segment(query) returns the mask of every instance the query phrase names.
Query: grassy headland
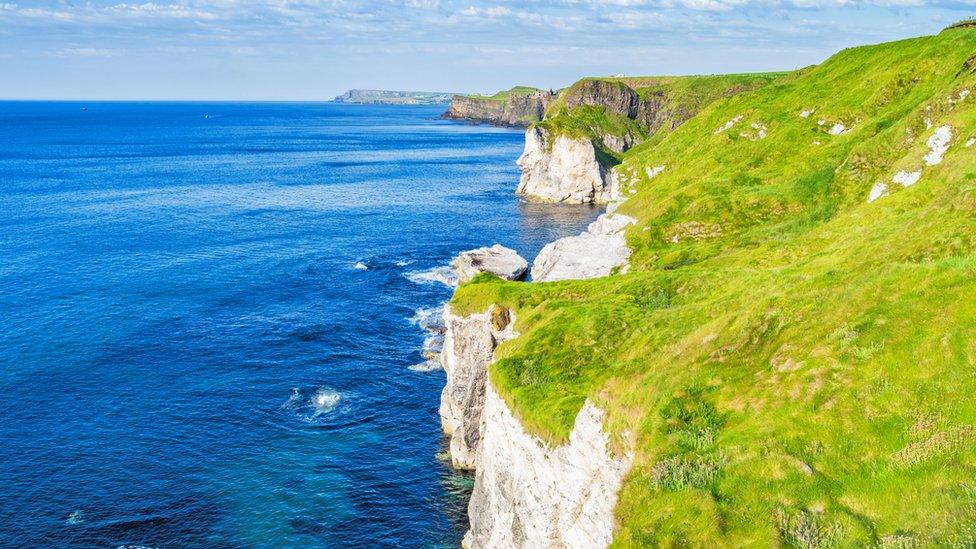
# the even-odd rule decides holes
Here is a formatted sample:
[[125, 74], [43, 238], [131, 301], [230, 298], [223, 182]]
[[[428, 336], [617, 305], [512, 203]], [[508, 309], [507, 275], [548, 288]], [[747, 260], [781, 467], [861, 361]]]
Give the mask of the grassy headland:
[[[634, 253], [630, 273], [594, 280], [536, 283], [505, 282], [483, 275], [458, 289], [451, 306], [458, 312], [482, 311], [495, 302], [515, 310], [520, 337], [501, 346], [489, 378], [529, 431], [552, 443], [564, 443], [585, 398], [604, 406], [617, 451], [633, 451], [636, 460], [617, 505], [616, 546], [970, 546], [976, 542], [976, 365], [976, 146], [976, 95], [976, 29], [964, 26], [937, 35], [842, 51], [820, 65], [784, 75], [739, 75], [688, 80], [628, 79], [639, 94], [666, 93], [698, 107], [697, 114], [673, 129], [666, 123], [646, 132], [643, 143], [617, 156], [617, 170], [633, 180], [636, 193], [619, 211], [639, 220], [626, 234]], [[545, 122], [562, 131], [617, 130], [629, 123], [590, 107], [562, 112], [557, 100]], [[947, 125], [952, 139], [940, 162], [932, 163], [933, 139]], [[870, 203], [867, 196], [881, 182], [890, 194]], [[920, 171], [918, 182], [905, 187], [899, 174]], [[751, 90], [725, 97], [729, 85], [748, 85]], [[648, 168], [666, 166], [652, 179]]]

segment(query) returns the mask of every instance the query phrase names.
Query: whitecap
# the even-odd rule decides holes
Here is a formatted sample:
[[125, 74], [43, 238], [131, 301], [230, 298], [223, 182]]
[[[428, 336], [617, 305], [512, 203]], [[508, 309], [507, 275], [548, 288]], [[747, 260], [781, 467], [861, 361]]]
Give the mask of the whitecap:
[[395, 265], [398, 267], [404, 267], [412, 264], [416, 261], [412, 260], [406, 260], [403, 259], [395, 261]]
[[443, 305], [438, 307], [424, 308], [423, 307], [416, 309], [414, 315], [407, 319], [409, 322], [418, 326], [422, 329], [427, 331], [440, 332], [444, 332]]
[[69, 525], [73, 525], [78, 524], [84, 522], [84, 518], [83, 514], [80, 510], [76, 510], [69, 514], [69, 515], [65, 522], [65, 523]]
[[450, 266], [441, 266], [423, 271], [414, 271], [405, 273], [406, 278], [415, 283], [423, 284], [424, 283], [441, 283], [451, 287], [457, 287], [459, 284], [458, 276]]
[[353, 268], [357, 270], [362, 270], [364, 271], [368, 269], [368, 266], [362, 262], [356, 262]]
[[313, 410], [312, 420], [318, 416], [329, 412], [334, 409], [341, 399], [340, 393], [328, 387], [323, 387], [319, 388], [310, 400], [309, 405]]
[[440, 369], [442, 367], [440, 362], [437, 358], [429, 359], [422, 363], [409, 366], [409, 370], [416, 372], [428, 372]]

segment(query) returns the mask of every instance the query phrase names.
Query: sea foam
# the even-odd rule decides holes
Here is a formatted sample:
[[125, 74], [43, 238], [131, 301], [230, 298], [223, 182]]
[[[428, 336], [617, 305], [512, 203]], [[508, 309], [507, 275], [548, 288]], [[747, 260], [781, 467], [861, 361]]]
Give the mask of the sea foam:
[[450, 287], [457, 287], [459, 284], [458, 276], [450, 266], [442, 266], [423, 271], [413, 271], [404, 274], [410, 281], [421, 284], [426, 283], [440, 283]]

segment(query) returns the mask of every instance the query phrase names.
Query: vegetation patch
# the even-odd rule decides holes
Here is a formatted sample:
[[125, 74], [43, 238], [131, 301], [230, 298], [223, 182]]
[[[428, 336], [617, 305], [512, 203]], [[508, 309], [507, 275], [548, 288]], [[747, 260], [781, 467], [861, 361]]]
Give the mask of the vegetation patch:
[[[672, 128], [666, 123], [615, 159], [638, 191], [619, 210], [638, 220], [625, 234], [633, 253], [629, 271], [601, 279], [539, 283], [507, 282], [481, 275], [458, 289], [451, 306], [459, 313], [482, 311], [495, 302], [513, 311], [518, 338], [503, 343], [489, 372], [491, 381], [529, 431], [552, 443], [565, 441], [587, 397], [605, 407], [611, 440], [636, 454], [616, 508], [615, 546], [799, 547], [968, 545], [976, 541], [976, 500], [967, 486], [976, 470], [976, 404], [971, 397], [976, 389], [976, 148], [965, 144], [976, 133], [976, 98], [960, 92], [976, 87], [971, 58], [976, 50], [976, 29], [962, 27], [938, 35], [844, 50], [818, 66], [766, 78], [761, 85], [726, 95], [717, 81], [694, 114]], [[948, 124], [953, 132], [940, 163], [925, 167], [920, 180], [867, 203], [873, 185], [917, 168], [933, 131]], [[588, 107], [545, 122], [556, 132], [632, 131], [631, 122]], [[642, 98], [697, 91], [679, 79], [621, 79]], [[766, 138], [753, 140], [738, 135], [757, 120], [767, 127]], [[716, 135], [715, 130], [739, 115], [745, 115], [736, 128]], [[845, 131], [832, 134], [826, 124], [844, 123]]]

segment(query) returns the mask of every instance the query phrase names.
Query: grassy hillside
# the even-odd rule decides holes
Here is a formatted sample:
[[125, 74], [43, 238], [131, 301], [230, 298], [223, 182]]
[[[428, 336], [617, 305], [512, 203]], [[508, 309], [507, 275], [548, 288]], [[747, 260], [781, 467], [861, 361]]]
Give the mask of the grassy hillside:
[[507, 100], [513, 95], [530, 95], [541, 91], [543, 91], [537, 88], [526, 86], [516, 86], [508, 90], [499, 91], [492, 95], [471, 94], [469, 97], [480, 99], [488, 99], [503, 102]]
[[[634, 546], [973, 546], [976, 542], [976, 399], [976, 271], [976, 145], [976, 95], [976, 29], [963, 27], [934, 36], [842, 51], [822, 64], [780, 77], [751, 92], [715, 99], [686, 123], [623, 154], [618, 169], [637, 191], [619, 210], [638, 219], [627, 235], [634, 252], [630, 273], [596, 280], [534, 284], [503, 282], [484, 275], [459, 288], [452, 305], [459, 311], [481, 311], [494, 302], [515, 309], [520, 337], [502, 346], [489, 378], [530, 431], [553, 443], [564, 442], [586, 397], [606, 408], [617, 451], [634, 451], [635, 463], [617, 506], [616, 546]], [[938, 142], [947, 125], [952, 140], [939, 163]], [[918, 182], [906, 187], [898, 182], [919, 170]], [[880, 187], [889, 194], [869, 203], [868, 196]], [[646, 168], [666, 166], [651, 180]], [[682, 92], [697, 96], [700, 82]]]
[[[717, 99], [760, 87], [784, 75], [786, 73], [762, 73], [756, 74], [697, 76], [585, 78], [562, 90], [546, 111], [545, 119], [537, 124], [553, 134], [591, 140], [614, 164], [622, 159], [622, 154], [603, 145], [604, 136], [630, 136], [636, 141], [658, 141], [686, 120]], [[639, 105], [638, 112], [629, 117], [626, 113], [616, 112], [601, 105], [588, 104], [580, 105], [574, 100], [585, 88], [591, 91], [594, 83], [599, 84], [605, 95], [616, 95], [633, 91]]]

